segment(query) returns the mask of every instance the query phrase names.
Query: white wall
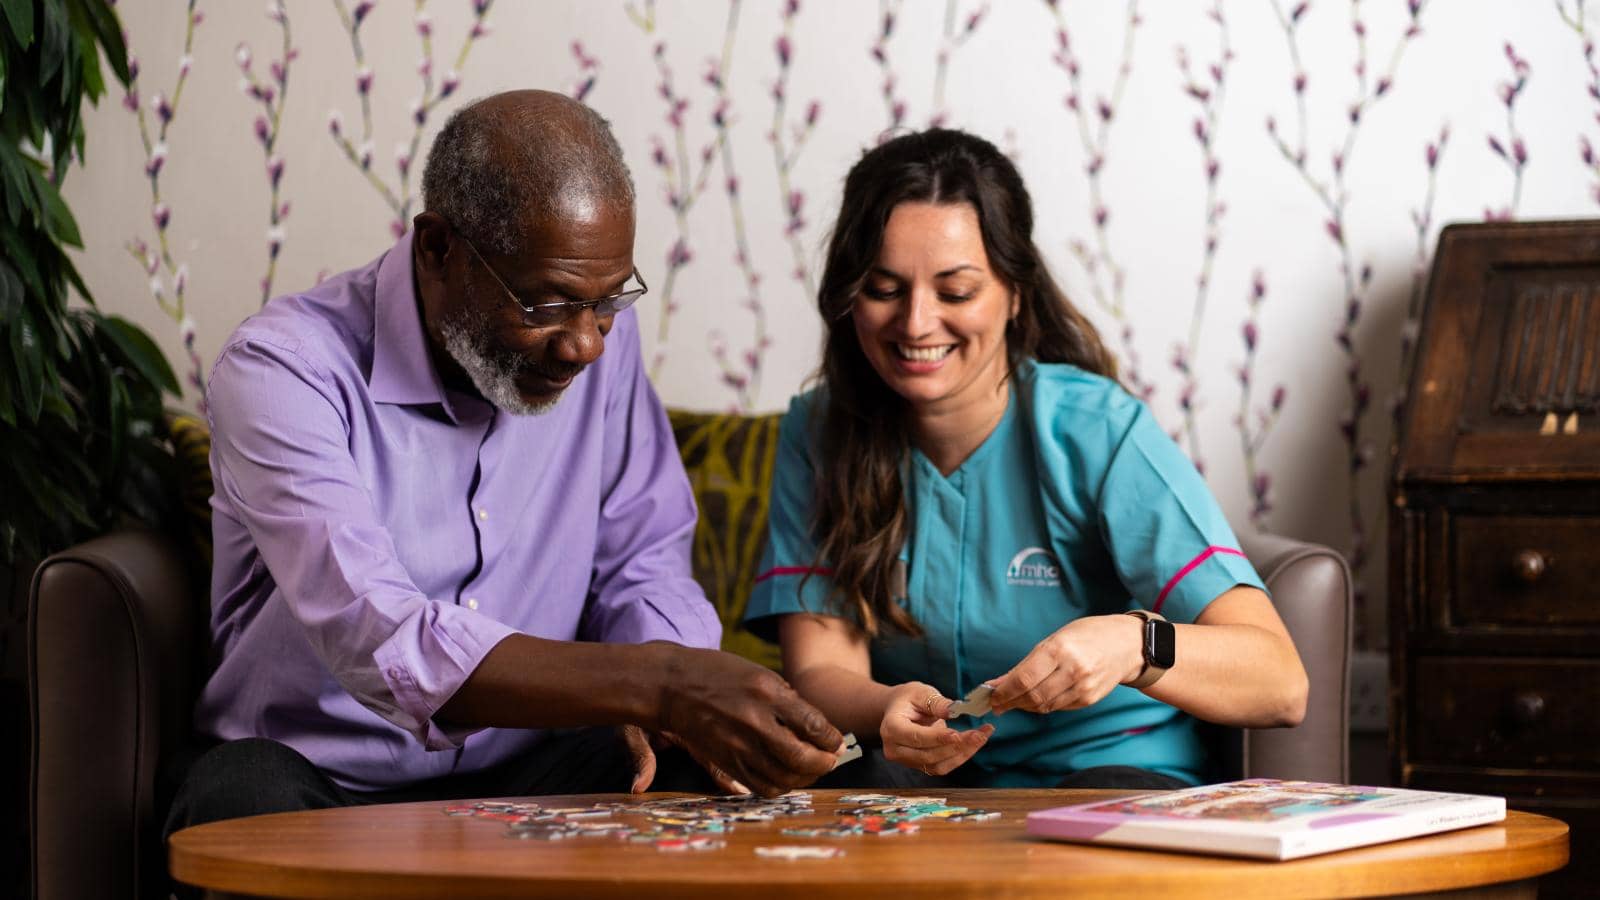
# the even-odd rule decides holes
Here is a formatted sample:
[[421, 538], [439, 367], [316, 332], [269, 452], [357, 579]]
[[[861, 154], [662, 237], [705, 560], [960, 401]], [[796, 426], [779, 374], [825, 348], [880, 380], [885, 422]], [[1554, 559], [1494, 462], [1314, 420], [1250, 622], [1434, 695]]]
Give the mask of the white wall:
[[[1262, 526], [1357, 553], [1370, 643], [1382, 643], [1383, 487], [1404, 324], [1420, 261], [1414, 211], [1430, 212], [1422, 247], [1430, 249], [1440, 224], [1507, 210], [1520, 218], [1592, 216], [1597, 173], [1580, 156], [1580, 137], [1600, 138], [1583, 39], [1555, 3], [1434, 0], [1420, 9], [1420, 33], [1401, 42], [1410, 20], [1405, 0], [1312, 1], [1294, 30], [1305, 69], [1306, 173], [1284, 158], [1265, 127], [1270, 116], [1293, 146], [1299, 132], [1289, 42], [1269, 0], [1227, 0], [1221, 8], [1232, 53], [1212, 132], [1221, 215], [1194, 370], [1196, 443], [1184, 437], [1231, 516], [1247, 522], [1255, 504], [1237, 425], [1244, 328], [1255, 273], [1264, 281], [1252, 404], [1262, 408], [1280, 383], [1287, 399], [1251, 462], [1271, 480]], [[570, 90], [592, 75], [587, 101], [613, 121], [641, 189], [638, 262], [653, 289], [640, 311], [661, 394], [672, 406], [779, 410], [815, 364], [819, 327], [793, 262], [797, 251], [813, 278], [843, 172], [891, 121], [880, 91], [886, 67], [875, 61], [884, 4], [807, 0], [793, 18], [786, 136], [814, 99], [821, 113], [789, 176], [803, 198], [804, 225], [790, 241], [770, 135], [786, 5], [776, 0], [738, 2], [737, 30], [728, 37], [729, 4], [707, 0], [645, 3], [499, 0], [460, 71], [461, 88], [429, 114], [421, 146], [461, 100], [521, 85]], [[911, 127], [931, 121], [943, 46], [945, 120], [1012, 148], [1036, 199], [1039, 240], [1062, 282], [1149, 384], [1153, 410], [1175, 432], [1186, 430], [1172, 348], [1190, 335], [1207, 232], [1207, 182], [1193, 124], [1206, 110], [1186, 89], [1176, 55], [1185, 46], [1204, 87], [1224, 33], [1203, 4], [1145, 0], [1127, 57], [1123, 53], [1131, 3], [1073, 0], [1059, 4], [1081, 72], [1087, 133], [1063, 101], [1070, 82], [1057, 62], [1056, 11], [1045, 1], [887, 3], [897, 19], [883, 47]], [[189, 75], [171, 123], [159, 184], [173, 264], [187, 267], [185, 302], [202, 371], [231, 329], [259, 305], [271, 206], [263, 153], [251, 126], [262, 105], [241, 93], [236, 45], [249, 44], [259, 78], [282, 52], [282, 29], [256, 3], [199, 2]], [[292, 291], [379, 254], [390, 242], [391, 210], [328, 134], [329, 112], [341, 111], [346, 134], [361, 129], [351, 44], [332, 2], [292, 0], [285, 5], [294, 48], [278, 146], [289, 213], [272, 292]], [[148, 327], [181, 370], [191, 367], [178, 322], [158, 306], [128, 242], [157, 240], [139, 127], [117, 92], [88, 117], [87, 165], [66, 183], [87, 244], [79, 264], [100, 305]], [[414, 4], [380, 0], [359, 31], [373, 75], [373, 174], [395, 187], [394, 147], [413, 136], [409, 105], [420, 90]], [[717, 91], [704, 77], [727, 45], [728, 155], [714, 154], [705, 189], [683, 219], [692, 259], [672, 280], [670, 330], [659, 340], [670, 250], [681, 234], [651, 149], [657, 141], [677, 153], [652, 49], [658, 46], [676, 92], [688, 101], [681, 132], [693, 166], [718, 133], [711, 121]], [[150, 129], [156, 91], [172, 94], [186, 32], [182, 3], [126, 0], [118, 7], [142, 70], [137, 84]], [[728, 385], [713, 350], [719, 333], [736, 371], [759, 335], [736, 252], [735, 208], [724, 188], [730, 158], [740, 182], [737, 205], [767, 336], [756, 378], [744, 391]], [[431, 2], [436, 83], [450, 67], [474, 18], [470, 0]], [[1369, 464], [1352, 480], [1340, 421], [1353, 406], [1345, 375], [1353, 363], [1373, 400], [1358, 422]], [[1335, 342], [1347, 312], [1341, 261], [1370, 269], [1348, 354]], [[1128, 79], [1104, 133], [1103, 167], [1091, 178], [1085, 146], [1102, 131], [1094, 100], [1108, 96], [1125, 57]], [[1118, 312], [1102, 260], [1094, 277], [1072, 244], [1101, 247], [1125, 274]], [[1512, 126], [1528, 153], [1514, 210], [1512, 167], [1489, 147], [1491, 134], [1510, 147]], [[1500, 91], [1514, 77], [1507, 42], [1529, 67], [1511, 122]], [[1425, 149], [1448, 126], [1431, 208]], [[1367, 93], [1359, 94], [1354, 9], [1366, 28]], [[1308, 183], [1318, 182], [1343, 215], [1343, 246], [1329, 236], [1330, 209]], [[1332, 183], [1331, 152], [1351, 139], [1342, 188]], [[1358, 96], [1368, 97], [1352, 140], [1349, 107]], [[1109, 213], [1103, 230], [1092, 223], [1095, 192]], [[570, 47], [577, 40], [598, 67], [585, 70]], [[1392, 71], [1393, 85], [1374, 99], [1375, 82]], [[175, 268], [157, 268], [169, 297]], [[415, 161], [408, 190], [414, 196], [423, 161]], [[943, 38], [950, 13], [960, 39]]]

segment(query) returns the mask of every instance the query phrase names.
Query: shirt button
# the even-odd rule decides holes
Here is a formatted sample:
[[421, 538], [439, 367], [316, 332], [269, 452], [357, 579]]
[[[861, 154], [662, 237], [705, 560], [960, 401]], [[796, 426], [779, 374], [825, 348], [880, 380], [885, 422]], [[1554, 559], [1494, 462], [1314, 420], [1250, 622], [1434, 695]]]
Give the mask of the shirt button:
[[488, 519], [488, 513], [486, 509], [481, 508], [477, 511], [477, 515], [480, 521]]
[[475, 598], [469, 598], [467, 601], [467, 605], [469, 609], [476, 610], [479, 606], [479, 601]]

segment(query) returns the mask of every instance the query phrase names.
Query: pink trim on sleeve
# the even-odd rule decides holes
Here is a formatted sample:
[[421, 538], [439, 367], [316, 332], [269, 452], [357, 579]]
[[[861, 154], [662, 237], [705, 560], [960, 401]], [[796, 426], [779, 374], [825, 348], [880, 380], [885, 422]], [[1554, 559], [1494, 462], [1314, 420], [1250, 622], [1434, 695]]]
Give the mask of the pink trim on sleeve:
[[1160, 593], [1151, 611], [1159, 613], [1167, 595], [1180, 581], [1215, 553], [1224, 553], [1244, 557], [1245, 555], [1241, 550], [1219, 546], [1209, 546], [1199, 554], [1168, 581]]
[[831, 569], [802, 566], [779, 566], [768, 570], [755, 578], [753, 583], [758, 584], [773, 577], [789, 575], [812, 574], [827, 576], [833, 575]]

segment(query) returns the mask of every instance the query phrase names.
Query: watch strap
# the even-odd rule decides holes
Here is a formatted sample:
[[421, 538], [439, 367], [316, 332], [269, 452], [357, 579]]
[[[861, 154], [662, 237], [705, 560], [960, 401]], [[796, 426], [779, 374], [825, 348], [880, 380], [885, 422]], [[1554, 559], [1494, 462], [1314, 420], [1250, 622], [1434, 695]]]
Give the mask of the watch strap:
[[1129, 610], [1126, 614], [1141, 619], [1144, 624], [1141, 631], [1140, 650], [1144, 664], [1138, 675], [1131, 681], [1124, 683], [1130, 687], [1141, 690], [1156, 683], [1169, 669], [1156, 666], [1151, 658], [1147, 633], [1154, 623], [1167, 621], [1162, 615], [1146, 610]]

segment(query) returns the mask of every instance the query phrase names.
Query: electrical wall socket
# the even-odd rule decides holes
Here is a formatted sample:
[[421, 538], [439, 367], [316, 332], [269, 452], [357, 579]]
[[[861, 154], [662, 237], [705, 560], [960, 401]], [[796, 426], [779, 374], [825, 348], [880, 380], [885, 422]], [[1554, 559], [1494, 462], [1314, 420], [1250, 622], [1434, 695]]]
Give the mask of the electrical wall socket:
[[1352, 733], [1386, 733], [1388, 729], [1388, 656], [1382, 652], [1358, 651], [1352, 654], [1350, 696], [1350, 729]]

